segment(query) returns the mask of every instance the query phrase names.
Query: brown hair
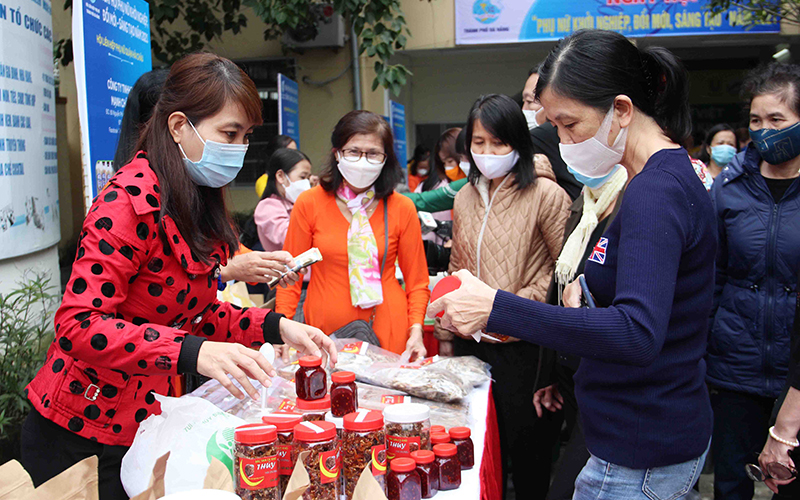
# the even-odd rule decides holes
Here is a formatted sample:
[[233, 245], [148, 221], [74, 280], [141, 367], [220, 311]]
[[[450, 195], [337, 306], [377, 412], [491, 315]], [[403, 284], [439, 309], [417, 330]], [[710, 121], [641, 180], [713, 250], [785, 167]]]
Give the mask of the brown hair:
[[[372, 112], [364, 110], [357, 110], [348, 113], [342, 117], [335, 127], [331, 137], [332, 147], [340, 151], [353, 136], [360, 134], [376, 134], [380, 136], [387, 158], [380, 175], [374, 184], [377, 199], [383, 199], [392, 194], [396, 185], [402, 181], [403, 173], [394, 151], [394, 141], [390, 126], [382, 117]], [[320, 183], [325, 191], [335, 193], [343, 182], [343, 177], [338, 168], [334, 152], [332, 150], [320, 178]]]
[[[260, 124], [262, 104], [253, 81], [233, 61], [208, 53], [194, 53], [184, 57], [173, 64], [151, 118], [147, 123], [136, 149], [146, 151], [151, 169], [156, 173], [159, 181], [161, 201], [160, 215], [170, 215], [198, 261], [209, 263], [214, 245], [221, 243], [228, 247], [229, 257], [238, 247], [238, 235], [226, 206], [223, 189], [198, 186], [188, 174], [181, 154], [168, 129], [168, 117], [175, 112], [183, 112], [195, 126], [204, 119], [217, 113], [229, 102], [238, 103], [252, 122]], [[162, 239], [166, 238], [162, 227], [161, 233]]]
[[444, 163], [440, 158], [440, 153], [447, 158], [453, 158], [460, 161], [460, 156], [456, 149], [456, 141], [458, 136], [462, 129], [460, 128], [450, 128], [441, 135], [434, 148], [433, 157], [433, 169], [423, 184], [422, 189], [423, 192], [433, 190], [440, 181], [447, 178]]

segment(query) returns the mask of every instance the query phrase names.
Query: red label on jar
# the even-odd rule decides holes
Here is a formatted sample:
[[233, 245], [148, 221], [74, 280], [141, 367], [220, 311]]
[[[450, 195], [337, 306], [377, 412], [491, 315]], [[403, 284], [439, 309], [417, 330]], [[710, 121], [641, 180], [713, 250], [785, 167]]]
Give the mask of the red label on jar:
[[278, 457], [275, 455], [263, 457], [253, 459], [243, 458], [239, 459], [239, 487], [248, 490], [260, 490], [265, 488], [276, 487], [278, 484]]
[[289, 399], [285, 399], [283, 400], [282, 400], [278, 407], [278, 411], [285, 411], [290, 412], [295, 410], [296, 408], [296, 404], [292, 401]]
[[377, 446], [373, 446], [371, 450], [371, 458], [372, 472], [374, 476], [383, 475], [386, 473], [387, 461], [386, 454], [386, 450], [384, 445]]
[[293, 470], [292, 463], [291, 452], [292, 454], [292, 445], [277, 445], [278, 466], [279, 474], [282, 475], [291, 475]]
[[386, 447], [387, 457], [390, 461], [397, 457], [403, 457], [410, 456], [411, 453], [420, 449], [420, 437], [416, 436], [412, 437], [390, 436], [386, 436]]
[[401, 404], [407, 402], [407, 396], [399, 395], [383, 395], [381, 398], [381, 404], [393, 405], [394, 404]]
[[336, 450], [320, 453], [320, 461], [319, 465], [320, 469], [320, 480], [322, 484], [325, 484], [333, 482], [338, 479], [340, 470], [340, 462], [339, 449], [337, 448]]

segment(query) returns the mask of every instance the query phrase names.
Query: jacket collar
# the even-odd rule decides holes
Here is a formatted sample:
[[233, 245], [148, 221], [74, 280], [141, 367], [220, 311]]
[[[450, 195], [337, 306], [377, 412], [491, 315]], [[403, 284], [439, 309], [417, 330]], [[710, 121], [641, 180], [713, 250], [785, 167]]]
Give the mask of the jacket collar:
[[726, 185], [744, 175], [752, 175], [760, 173], [760, 165], [762, 160], [755, 145], [751, 142], [744, 151], [738, 153], [722, 171], [719, 175], [722, 179], [723, 185]]

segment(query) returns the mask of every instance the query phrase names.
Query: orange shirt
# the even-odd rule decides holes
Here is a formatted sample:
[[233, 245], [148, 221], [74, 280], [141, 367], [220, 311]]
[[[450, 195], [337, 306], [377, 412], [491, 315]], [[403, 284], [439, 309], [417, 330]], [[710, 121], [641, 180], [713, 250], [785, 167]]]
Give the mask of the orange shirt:
[[[284, 246], [285, 250], [296, 256], [312, 247], [318, 247], [324, 260], [314, 265], [304, 306], [306, 323], [319, 328], [329, 335], [346, 324], [359, 319], [369, 321], [373, 309], [356, 308], [351, 304], [348, 272], [347, 235], [350, 224], [340, 210], [334, 195], [317, 186], [301, 195], [294, 206]], [[384, 302], [378, 306], [373, 327], [383, 348], [396, 353], [403, 353], [408, 337], [408, 329], [415, 323], [422, 323], [430, 294], [427, 267], [421, 236], [420, 224], [412, 201], [407, 197], [394, 193], [388, 197], [389, 249], [382, 278]], [[294, 315], [301, 292], [301, 282], [294, 287], [277, 289], [276, 310], [290, 318]], [[380, 201], [369, 220], [377, 242], [380, 263], [384, 253], [384, 201]], [[395, 261], [399, 262], [405, 283], [405, 291], [395, 277]]]
[[413, 192], [416, 190], [417, 186], [424, 182], [427, 178], [427, 176], [420, 176], [409, 174], [408, 177], [408, 183], [410, 191]]

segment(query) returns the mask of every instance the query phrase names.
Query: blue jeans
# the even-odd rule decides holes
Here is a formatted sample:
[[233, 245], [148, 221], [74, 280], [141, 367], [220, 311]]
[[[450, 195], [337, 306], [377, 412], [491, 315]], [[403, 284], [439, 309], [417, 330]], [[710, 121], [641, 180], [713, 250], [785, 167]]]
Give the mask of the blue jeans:
[[649, 469], [632, 469], [607, 462], [592, 455], [576, 480], [573, 500], [659, 500], [700, 499], [699, 493], [692, 489], [699, 478], [708, 452], [708, 448], [700, 457], [683, 463]]

